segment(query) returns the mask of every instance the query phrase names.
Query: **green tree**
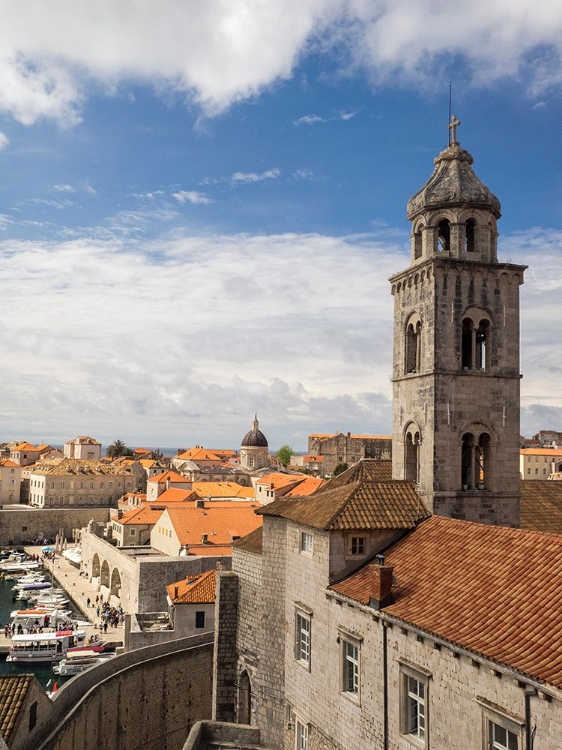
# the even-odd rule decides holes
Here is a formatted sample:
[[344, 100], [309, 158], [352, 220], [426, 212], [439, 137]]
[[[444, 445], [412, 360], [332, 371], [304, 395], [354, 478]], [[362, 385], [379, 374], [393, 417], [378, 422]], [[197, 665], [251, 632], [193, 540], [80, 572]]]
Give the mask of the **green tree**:
[[112, 458], [116, 458], [124, 456], [133, 456], [133, 450], [125, 445], [125, 443], [121, 440], [117, 439], [110, 445], [108, 447], [106, 451], [106, 455]]
[[339, 463], [335, 468], [333, 474], [334, 477], [337, 476], [342, 473], [348, 469], [348, 463]]
[[295, 453], [291, 446], [287, 445], [283, 445], [277, 452], [277, 457], [280, 463], [285, 467], [290, 463], [291, 458]]

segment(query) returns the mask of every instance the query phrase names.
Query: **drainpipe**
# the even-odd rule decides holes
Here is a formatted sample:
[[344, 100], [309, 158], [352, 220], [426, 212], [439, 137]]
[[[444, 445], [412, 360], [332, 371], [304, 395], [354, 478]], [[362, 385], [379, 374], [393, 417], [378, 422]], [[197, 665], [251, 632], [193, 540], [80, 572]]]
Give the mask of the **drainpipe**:
[[536, 726], [531, 730], [531, 711], [530, 704], [531, 698], [537, 696], [537, 689], [532, 687], [527, 687], [524, 694], [525, 716], [525, 746], [526, 750], [533, 750], [534, 746], [534, 741], [536, 730]]
[[387, 626], [383, 619], [382, 623], [383, 639], [382, 643], [383, 671], [383, 750], [388, 750], [388, 674], [387, 643]]

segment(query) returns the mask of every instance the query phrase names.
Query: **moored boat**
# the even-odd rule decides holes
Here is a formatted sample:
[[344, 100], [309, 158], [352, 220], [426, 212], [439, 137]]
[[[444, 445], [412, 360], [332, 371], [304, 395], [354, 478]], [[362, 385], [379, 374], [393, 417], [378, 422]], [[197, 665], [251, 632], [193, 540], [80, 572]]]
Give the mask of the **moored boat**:
[[83, 630], [69, 630], [48, 633], [20, 635], [13, 636], [10, 651], [6, 658], [6, 662], [32, 664], [50, 663], [61, 660], [66, 654], [68, 649], [83, 644], [87, 633]]

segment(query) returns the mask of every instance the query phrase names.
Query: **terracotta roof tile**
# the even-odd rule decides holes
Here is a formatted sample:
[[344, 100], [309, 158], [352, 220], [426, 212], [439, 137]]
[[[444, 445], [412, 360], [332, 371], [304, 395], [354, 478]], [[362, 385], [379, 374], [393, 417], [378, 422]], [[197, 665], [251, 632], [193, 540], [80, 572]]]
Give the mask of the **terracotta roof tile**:
[[180, 604], [197, 603], [199, 604], [215, 602], [216, 594], [216, 573], [214, 569], [201, 574], [190, 576], [167, 586], [168, 595], [173, 604]]
[[162, 514], [164, 510], [164, 506], [152, 507], [148, 504], [144, 504], [136, 508], [132, 509], [126, 513], [125, 512], [121, 518], [115, 518], [112, 520], [116, 523], [120, 523], [126, 525], [151, 525], [155, 524]]
[[412, 483], [396, 480], [388, 482], [355, 482], [329, 490], [329, 483], [319, 491], [305, 498], [281, 498], [261, 508], [258, 512], [263, 515], [280, 516], [310, 526], [327, 530], [334, 529], [409, 529], [428, 514]]
[[186, 504], [169, 506], [166, 511], [178, 538], [180, 545], [201, 545], [202, 535], [207, 534], [207, 543], [204, 547], [231, 546], [235, 538], [244, 536], [262, 524], [262, 519], [254, 513], [259, 508], [259, 504], [242, 501], [221, 502], [217, 501], [208, 503], [201, 507]]
[[520, 448], [520, 455], [547, 456], [562, 457], [562, 448], [551, 448], [546, 446], [539, 448]]
[[326, 484], [325, 480], [307, 475], [304, 480], [300, 482], [297, 486], [292, 488], [286, 493], [286, 497], [295, 496], [307, 496], [319, 490], [319, 488]]
[[[441, 638], [559, 688], [562, 688], [562, 608], [562, 536], [466, 522], [433, 515], [387, 550], [385, 564], [392, 567], [398, 583], [393, 589], [396, 602], [384, 608], [385, 612]], [[370, 569], [375, 563], [370, 564], [331, 587], [335, 592], [368, 605], [370, 593]]]
[[182, 483], [190, 483], [190, 480], [178, 473], [173, 471], [166, 471], [157, 475], [153, 475], [147, 482], [167, 483], [165, 482]]
[[28, 674], [23, 674], [19, 675], [4, 675], [0, 676], [0, 733], [6, 742], [10, 740], [21, 709], [26, 697], [28, 691], [34, 679], [34, 675]]
[[241, 539], [233, 543], [232, 547], [238, 549], [257, 554], [262, 554], [262, 545], [263, 527], [259, 527]]
[[287, 474], [275, 472], [272, 472], [265, 475], [254, 483], [257, 485], [272, 485], [274, 489], [281, 489], [291, 485], [300, 483], [304, 481], [306, 475], [300, 474]]
[[193, 502], [201, 497], [193, 489], [185, 489], [170, 487], [159, 495], [155, 500], [148, 501], [151, 503], [160, 504], [174, 502], [174, 503], [181, 502]]
[[225, 482], [193, 482], [192, 487], [200, 496], [205, 498], [210, 497], [229, 497], [254, 498], [255, 493], [252, 487], [245, 487], [233, 482], [223, 481]]
[[363, 459], [351, 467], [337, 476], [329, 480], [319, 491], [323, 492], [329, 490], [354, 482], [373, 481], [384, 482], [392, 480], [392, 460]]
[[521, 494], [520, 517], [520, 526], [524, 529], [562, 534], [562, 481], [536, 480], [524, 480], [520, 482]]

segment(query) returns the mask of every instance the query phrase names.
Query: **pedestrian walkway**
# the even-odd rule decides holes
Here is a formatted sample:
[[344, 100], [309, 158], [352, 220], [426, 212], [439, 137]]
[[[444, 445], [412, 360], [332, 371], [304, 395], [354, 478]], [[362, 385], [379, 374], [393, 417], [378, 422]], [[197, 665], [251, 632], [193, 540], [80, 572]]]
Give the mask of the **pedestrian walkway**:
[[[85, 577], [66, 558], [56, 554], [54, 561], [44, 560], [45, 570], [52, 572], [55, 586], [59, 584], [68, 594], [83, 615], [82, 619], [90, 621], [91, 625], [82, 628], [91, 636], [97, 634], [101, 640], [114, 644], [123, 644], [124, 630], [122, 623], [115, 628], [108, 625], [107, 632], [100, 630], [101, 619], [96, 613], [96, 598], [99, 594], [94, 585]], [[41, 560], [42, 554], [42, 547], [25, 547], [26, 554], [37, 555]], [[0, 630], [0, 651], [6, 651], [11, 641], [5, 638], [3, 632]]]

